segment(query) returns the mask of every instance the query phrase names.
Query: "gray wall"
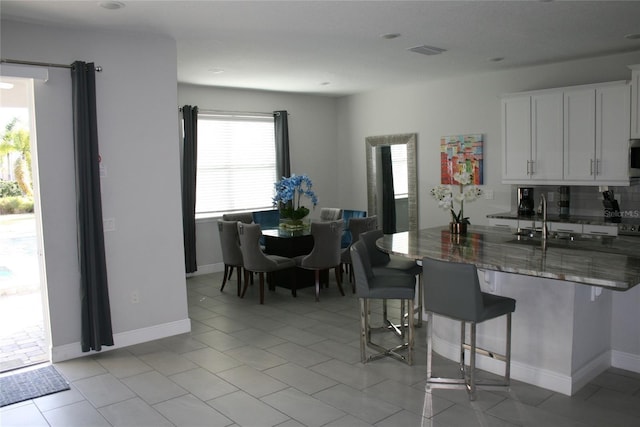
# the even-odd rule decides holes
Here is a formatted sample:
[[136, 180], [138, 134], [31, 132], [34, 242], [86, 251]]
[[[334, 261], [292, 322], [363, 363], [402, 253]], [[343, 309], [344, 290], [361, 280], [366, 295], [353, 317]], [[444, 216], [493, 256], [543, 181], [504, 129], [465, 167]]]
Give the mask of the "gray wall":
[[[132, 36], [77, 30], [61, 30], [41, 26], [2, 21], [1, 48], [3, 58], [69, 64], [75, 60], [94, 61], [105, 70], [97, 75], [97, 105], [100, 152], [108, 176], [102, 179], [103, 217], [115, 219], [116, 231], [105, 233], [105, 239], [111, 309], [116, 346], [128, 345], [189, 330], [183, 255], [178, 140], [176, 72], [177, 55], [175, 42], [169, 38]], [[75, 186], [74, 179], [70, 73], [65, 69], [51, 69], [48, 82], [37, 83], [37, 162], [39, 174], [48, 302], [54, 361], [80, 356], [80, 294], [76, 242]], [[130, 297], [133, 290], [139, 293], [139, 304], [133, 304]]]

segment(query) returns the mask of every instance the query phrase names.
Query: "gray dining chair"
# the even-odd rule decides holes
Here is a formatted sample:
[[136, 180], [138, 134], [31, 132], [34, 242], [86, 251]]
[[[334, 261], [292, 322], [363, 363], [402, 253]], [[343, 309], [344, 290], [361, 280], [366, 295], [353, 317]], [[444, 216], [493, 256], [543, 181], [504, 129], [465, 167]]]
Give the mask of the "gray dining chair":
[[350, 219], [348, 224], [351, 234], [351, 244], [341, 252], [341, 263], [347, 273], [349, 282], [352, 282], [352, 292], [355, 293], [355, 284], [351, 258], [350, 246], [359, 240], [361, 234], [370, 231], [377, 229], [377, 216], [358, 218], [354, 217]]
[[244, 278], [245, 282], [240, 298], [244, 298], [249, 282], [249, 273], [257, 273], [259, 277], [260, 304], [264, 304], [264, 292], [265, 274], [276, 271], [294, 268], [296, 263], [293, 259], [276, 255], [267, 255], [262, 250], [259, 241], [262, 234], [261, 229], [259, 224], [245, 224], [238, 221], [237, 226], [243, 260], [245, 274]]
[[[415, 292], [415, 279], [406, 274], [378, 274], [374, 271], [366, 244], [360, 240], [353, 244], [350, 248], [356, 286], [356, 293], [360, 304], [360, 346], [362, 363], [388, 356], [404, 362], [409, 365], [413, 365], [414, 334], [415, 332], [414, 317], [410, 312], [414, 306]], [[400, 300], [401, 312], [401, 319], [407, 317], [408, 334], [404, 333], [405, 323], [401, 320], [402, 335], [403, 339], [401, 343], [393, 347], [386, 347], [380, 343], [373, 342], [371, 335], [372, 331], [370, 315], [370, 302], [373, 298], [384, 301], [391, 299]], [[377, 353], [367, 356], [367, 347], [375, 349]], [[387, 332], [389, 329], [386, 325], [376, 329]], [[398, 352], [407, 349], [406, 356]]]
[[232, 221], [218, 220], [218, 227], [224, 267], [224, 273], [223, 280], [220, 291], [223, 291], [227, 281], [231, 279], [234, 267], [236, 269], [237, 279], [237, 295], [240, 296], [241, 292], [241, 286], [243, 270], [243, 257], [238, 236], [237, 221]]
[[[476, 265], [425, 258], [421, 263], [425, 273], [424, 305], [427, 315], [427, 385], [434, 384], [459, 385], [468, 391], [470, 400], [475, 400], [477, 385], [510, 386], [511, 335], [511, 320], [517, 301], [507, 297], [481, 292]], [[433, 314], [447, 317], [461, 322], [460, 351], [459, 369], [461, 378], [432, 378], [433, 328]], [[476, 325], [479, 323], [506, 315], [506, 333], [505, 354], [503, 355], [476, 346]], [[505, 366], [504, 376], [501, 381], [477, 382], [476, 377], [476, 353], [504, 362]], [[470, 350], [470, 361], [468, 373], [465, 373], [465, 350]], [[471, 323], [470, 342], [466, 344], [465, 323]]]
[[253, 216], [252, 212], [240, 212], [238, 213], [227, 213], [223, 214], [222, 219], [225, 221], [238, 221], [244, 223], [249, 224], [253, 222]]
[[[423, 285], [422, 283], [423, 269], [416, 261], [396, 255], [391, 255], [379, 249], [376, 244], [376, 241], [384, 236], [383, 230], [379, 229], [365, 232], [360, 235], [360, 239], [364, 242], [368, 249], [371, 260], [372, 268], [379, 273], [389, 274], [390, 273], [401, 273], [417, 278], [418, 282], [418, 291], [417, 306], [414, 311], [418, 316], [418, 318], [416, 326], [421, 327], [423, 319], [422, 301]], [[389, 326], [395, 329], [396, 333], [401, 333], [400, 329], [395, 325], [388, 321]], [[387, 319], [387, 307], [384, 303], [383, 308], [385, 319]]]
[[315, 271], [315, 293], [316, 301], [319, 301], [320, 281], [320, 272], [326, 270], [334, 269], [336, 281], [340, 292], [343, 296], [345, 295], [342, 287], [340, 275], [340, 257], [341, 251], [340, 244], [342, 233], [342, 227], [343, 223], [340, 219], [336, 221], [322, 222], [311, 222], [311, 233], [314, 241], [313, 248], [309, 254], [296, 257], [295, 260], [297, 266], [304, 269]]
[[342, 209], [338, 208], [331, 208], [323, 207], [322, 209], [321, 207], [320, 217], [320, 221], [334, 221], [342, 218]]

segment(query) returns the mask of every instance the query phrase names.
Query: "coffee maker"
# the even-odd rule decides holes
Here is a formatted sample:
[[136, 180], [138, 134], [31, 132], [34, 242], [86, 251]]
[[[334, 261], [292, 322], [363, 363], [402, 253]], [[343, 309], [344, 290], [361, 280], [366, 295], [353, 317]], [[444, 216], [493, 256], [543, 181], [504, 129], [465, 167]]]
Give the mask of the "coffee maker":
[[559, 197], [558, 204], [559, 211], [558, 213], [560, 218], [568, 218], [570, 214], [570, 186], [562, 186], [558, 188]]
[[534, 189], [531, 187], [518, 187], [517, 191], [518, 203], [518, 216], [530, 216], [534, 214]]

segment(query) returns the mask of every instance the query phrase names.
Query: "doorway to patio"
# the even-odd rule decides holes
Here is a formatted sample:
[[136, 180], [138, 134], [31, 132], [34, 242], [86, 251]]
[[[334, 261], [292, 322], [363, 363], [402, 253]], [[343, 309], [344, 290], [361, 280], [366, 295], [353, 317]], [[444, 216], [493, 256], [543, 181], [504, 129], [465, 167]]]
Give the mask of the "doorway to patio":
[[31, 163], [31, 149], [34, 145], [35, 132], [33, 108], [33, 80], [29, 79], [0, 76], [0, 131], [1, 135], [0, 146], [0, 373], [39, 363], [48, 362], [50, 358], [48, 333], [44, 292], [41, 277], [43, 254], [41, 248], [37, 216], [38, 186], [32, 177], [37, 175], [33, 170], [37, 165]]

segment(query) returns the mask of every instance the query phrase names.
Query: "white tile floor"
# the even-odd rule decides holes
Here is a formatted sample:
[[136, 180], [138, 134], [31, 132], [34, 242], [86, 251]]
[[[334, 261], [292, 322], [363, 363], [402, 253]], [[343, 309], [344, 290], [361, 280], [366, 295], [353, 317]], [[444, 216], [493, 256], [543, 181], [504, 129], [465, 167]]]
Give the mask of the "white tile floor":
[[[283, 289], [267, 293], [265, 305], [259, 306], [255, 285], [244, 300], [236, 297], [233, 287], [220, 294], [221, 273], [188, 279], [188, 288], [192, 333], [56, 364], [56, 368], [71, 382], [71, 390], [5, 407], [0, 410], [0, 426], [260, 426], [343, 426], [347, 427], [370, 426], [640, 426], [640, 374], [612, 369], [601, 375], [574, 396], [569, 397], [514, 381], [510, 391], [479, 391], [477, 401], [469, 403], [465, 390], [436, 390], [425, 393], [425, 328], [418, 329], [415, 366], [410, 367], [391, 359], [383, 359], [363, 365], [359, 362], [357, 301], [353, 295], [341, 297], [334, 286], [321, 292], [321, 302], [316, 303], [311, 289], [300, 290], [296, 299]], [[448, 369], [453, 364], [438, 357], [436, 369]]]

